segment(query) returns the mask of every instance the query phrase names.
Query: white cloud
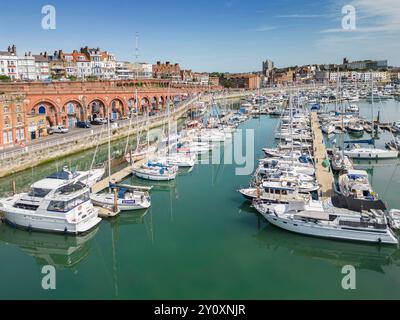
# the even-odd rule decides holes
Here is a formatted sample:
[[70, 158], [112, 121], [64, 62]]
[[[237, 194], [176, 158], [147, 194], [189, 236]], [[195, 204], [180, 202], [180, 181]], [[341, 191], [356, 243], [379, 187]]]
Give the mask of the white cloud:
[[315, 18], [324, 17], [324, 15], [316, 14], [289, 14], [285, 15], [278, 15], [275, 17], [280, 18]]
[[[314, 44], [317, 50], [323, 55], [332, 59], [337, 60], [345, 56], [355, 59], [388, 59], [390, 64], [396, 65], [400, 65], [400, 59], [398, 53], [400, 50], [400, 24], [400, 0], [334, 0], [335, 4], [330, 13], [334, 15], [331, 28], [327, 28], [319, 31], [319, 36]], [[344, 16], [341, 12], [342, 5], [351, 5], [355, 7], [356, 11], [356, 28], [351, 30], [346, 30], [341, 27], [341, 20]]]
[[253, 31], [260, 32], [264, 32], [276, 29], [276, 27], [274, 26], [261, 25], [263, 26], [259, 26], [259, 27], [252, 30]]
[[339, 32], [345, 33], [349, 33], [356, 32], [354, 33], [368, 32], [366, 33], [375, 32], [383, 32], [396, 31], [400, 31], [400, 23], [396, 23], [396, 24], [385, 25], [381, 25], [361, 27], [357, 27], [354, 29], [347, 29], [339, 28], [325, 29], [320, 31], [320, 33], [341, 33]]
[[[355, 8], [356, 12], [356, 28], [351, 30], [345, 30], [340, 27], [322, 30], [321, 33], [350, 32], [391, 32], [400, 31], [400, 0], [352, 0], [349, 4]], [[336, 24], [339, 21], [335, 21]]]

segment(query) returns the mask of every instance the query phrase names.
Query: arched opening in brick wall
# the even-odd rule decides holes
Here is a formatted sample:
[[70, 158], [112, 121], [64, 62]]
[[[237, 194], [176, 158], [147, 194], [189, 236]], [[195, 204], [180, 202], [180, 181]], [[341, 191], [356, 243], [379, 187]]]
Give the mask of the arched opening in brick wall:
[[62, 121], [59, 113], [58, 112], [57, 107], [52, 103], [48, 101], [40, 101], [31, 109], [31, 113], [34, 114], [45, 114], [46, 116], [46, 123], [48, 127], [56, 126], [57, 125], [62, 124]]
[[91, 114], [91, 120], [98, 118], [104, 118], [108, 116], [107, 114], [107, 110], [105, 104], [100, 100], [96, 99], [89, 103], [89, 107]]
[[75, 127], [77, 121], [82, 121], [86, 120], [85, 112], [83, 107], [79, 102], [75, 101], [69, 101], [64, 105], [63, 109], [64, 115], [69, 127]]
[[121, 118], [125, 116], [124, 104], [123, 103], [120, 99], [115, 99], [111, 101], [111, 117], [116, 120]]

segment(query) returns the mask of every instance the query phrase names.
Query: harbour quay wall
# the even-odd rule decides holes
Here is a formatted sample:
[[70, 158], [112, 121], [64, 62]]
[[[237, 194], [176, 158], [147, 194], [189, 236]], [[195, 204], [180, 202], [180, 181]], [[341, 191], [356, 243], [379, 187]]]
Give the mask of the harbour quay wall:
[[[48, 141], [42, 141], [40, 144], [27, 146], [9, 153], [4, 153], [0, 154], [0, 177], [2, 177], [37, 166], [50, 161], [64, 157], [108, 143], [108, 125], [103, 125], [92, 129], [80, 130], [73, 135], [64, 137], [61, 135], [56, 139]], [[149, 117], [148, 121], [144, 116], [138, 122], [134, 119], [120, 122], [111, 123], [110, 136], [110, 141], [115, 141], [131, 135], [133, 136], [142, 131], [147, 125], [147, 120], [150, 129], [162, 126], [168, 122], [168, 116], [165, 112], [156, 116]], [[196, 102], [199, 98], [194, 98], [173, 109], [170, 113], [170, 118], [178, 119], [185, 115], [190, 105]]]
[[[42, 141], [37, 144], [32, 144], [25, 147], [10, 151], [4, 151], [0, 153], [0, 177], [4, 177], [39, 165], [48, 162], [90, 149], [103, 144], [108, 143], [108, 136], [107, 125], [79, 130], [64, 137], [61, 135], [54, 139], [46, 141]], [[266, 95], [276, 93], [288, 88], [269, 88], [267, 89], [255, 90], [251, 91], [247, 90], [240, 90], [199, 94], [181, 103], [170, 110], [170, 118], [178, 119], [185, 115], [189, 109], [197, 103], [209, 103], [213, 100], [239, 99], [252, 94], [262, 94]], [[111, 141], [115, 141], [126, 137], [130, 135], [134, 136], [146, 126], [147, 122], [147, 118], [140, 118], [137, 122], [136, 119], [119, 121], [111, 124]], [[169, 114], [165, 111], [157, 115], [149, 117], [149, 127], [154, 128], [159, 127], [167, 123]], [[304, 90], [316, 88], [314, 86], [304, 86], [295, 88]]]

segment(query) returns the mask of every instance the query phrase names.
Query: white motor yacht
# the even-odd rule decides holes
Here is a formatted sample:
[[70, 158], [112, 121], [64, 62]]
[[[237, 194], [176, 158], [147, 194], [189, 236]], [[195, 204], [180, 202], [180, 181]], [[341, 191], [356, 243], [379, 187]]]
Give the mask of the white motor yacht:
[[347, 210], [346, 212], [341, 209], [337, 209], [330, 211], [323, 211], [306, 208], [303, 202], [292, 202], [288, 205], [265, 203], [257, 201], [253, 205], [256, 210], [263, 215], [268, 222], [282, 229], [301, 234], [320, 237], [344, 240], [359, 241], [381, 244], [381, 243], [398, 245], [398, 239], [388, 225], [387, 217], [384, 215], [361, 213]]
[[237, 191], [240, 193], [248, 200], [260, 199], [261, 200], [280, 203], [287, 203], [290, 201], [301, 201], [305, 202], [310, 200], [311, 196], [308, 194], [300, 193], [294, 186], [290, 186], [286, 183], [282, 182], [270, 182], [268, 183], [263, 183], [262, 186], [252, 187], [240, 189]]
[[84, 233], [90, 230], [100, 223], [101, 219], [98, 216], [98, 211], [94, 208], [90, 198], [90, 191], [88, 186], [81, 182], [58, 185], [60, 183], [54, 180], [52, 185], [43, 186], [35, 185], [29, 193], [18, 194], [11, 197], [0, 200], [0, 210], [4, 215], [6, 220], [12, 225], [27, 229], [36, 230], [77, 234]]

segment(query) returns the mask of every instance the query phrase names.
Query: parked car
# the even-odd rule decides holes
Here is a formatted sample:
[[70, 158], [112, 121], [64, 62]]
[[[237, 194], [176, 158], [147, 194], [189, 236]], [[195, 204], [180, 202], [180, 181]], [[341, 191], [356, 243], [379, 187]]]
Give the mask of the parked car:
[[54, 134], [54, 132], [52, 128], [48, 127], [45, 129], [47, 130], [47, 134], [50, 135]]
[[[116, 119], [114, 118], [110, 118], [110, 123], [112, 123], [116, 122]], [[108, 121], [108, 118], [105, 119], [107, 124]]]
[[52, 129], [54, 133], [68, 133], [69, 130], [62, 125], [57, 125], [59, 126], [55, 126], [50, 129]]
[[103, 118], [98, 117], [94, 119], [93, 119], [91, 123], [91, 124], [96, 125], [100, 125], [107, 124], [107, 120]]
[[80, 128], [91, 128], [91, 124], [87, 121], [78, 121], [76, 124], [77, 127]]

